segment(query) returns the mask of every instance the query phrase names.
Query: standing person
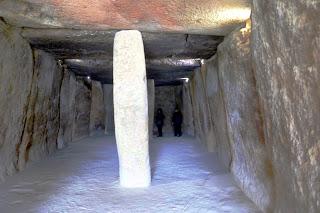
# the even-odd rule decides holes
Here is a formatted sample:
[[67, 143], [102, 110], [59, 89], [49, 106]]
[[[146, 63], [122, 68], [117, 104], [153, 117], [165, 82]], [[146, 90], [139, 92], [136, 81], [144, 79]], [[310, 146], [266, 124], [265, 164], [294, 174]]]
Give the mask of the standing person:
[[158, 129], [158, 137], [162, 137], [163, 133], [162, 134], [162, 130], [164, 123], [164, 121], [165, 117], [161, 108], [158, 108], [157, 113], [155, 118], [155, 122]]
[[181, 111], [177, 108], [176, 107], [174, 114], [173, 112], [172, 120], [172, 124], [174, 128], [174, 135], [180, 137], [182, 134], [181, 128], [183, 120], [183, 117]]

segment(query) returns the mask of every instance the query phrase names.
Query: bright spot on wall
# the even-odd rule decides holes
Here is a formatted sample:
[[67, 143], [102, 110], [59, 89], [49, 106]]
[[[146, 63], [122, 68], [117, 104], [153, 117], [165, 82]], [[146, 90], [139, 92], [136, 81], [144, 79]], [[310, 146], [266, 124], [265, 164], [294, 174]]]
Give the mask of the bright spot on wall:
[[189, 82], [189, 78], [180, 78], [180, 79], [185, 81], [187, 84]]

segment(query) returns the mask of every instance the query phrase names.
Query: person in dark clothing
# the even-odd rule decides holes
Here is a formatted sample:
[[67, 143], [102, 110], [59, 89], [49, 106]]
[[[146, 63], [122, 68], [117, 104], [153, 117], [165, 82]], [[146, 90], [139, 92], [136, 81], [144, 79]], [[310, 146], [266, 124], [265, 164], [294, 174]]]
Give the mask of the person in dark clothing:
[[177, 108], [176, 107], [174, 114], [173, 112], [172, 120], [172, 124], [174, 128], [174, 135], [180, 137], [182, 134], [181, 128], [183, 120], [183, 117], [181, 111]]
[[163, 133], [162, 134], [162, 130], [164, 123], [164, 121], [165, 117], [161, 108], [160, 107], [157, 111], [156, 117], [155, 118], [155, 122], [158, 129], [158, 137], [162, 137]]

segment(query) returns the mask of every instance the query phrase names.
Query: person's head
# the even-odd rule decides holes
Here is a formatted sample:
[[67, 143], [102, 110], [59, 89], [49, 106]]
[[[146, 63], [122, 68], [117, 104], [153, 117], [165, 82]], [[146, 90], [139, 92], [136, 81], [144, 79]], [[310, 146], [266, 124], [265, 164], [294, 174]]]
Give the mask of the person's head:
[[163, 112], [161, 108], [158, 108], [157, 112], [158, 114], [162, 114]]

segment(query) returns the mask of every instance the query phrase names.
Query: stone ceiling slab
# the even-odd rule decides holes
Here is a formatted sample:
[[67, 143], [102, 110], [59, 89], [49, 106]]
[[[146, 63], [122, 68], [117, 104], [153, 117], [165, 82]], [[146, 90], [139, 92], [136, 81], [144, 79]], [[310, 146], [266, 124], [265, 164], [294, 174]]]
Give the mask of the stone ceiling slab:
[[250, 17], [251, 7], [250, 0], [200, 0], [196, 1], [192, 0], [138, 0], [53, 0], [2, 0], [0, 3], [0, 16], [13, 25], [21, 27], [42, 28], [61, 28], [84, 29], [102, 30], [119, 29], [134, 29], [146, 32], [175, 32], [193, 34], [203, 34], [224, 36], [231, 32], [233, 29]]
[[[45, 50], [52, 53], [59, 59], [74, 58], [107, 56], [112, 58], [113, 50], [113, 41], [116, 31], [94, 31], [82, 30], [60, 29], [24, 29], [21, 34], [31, 43], [33, 47]], [[218, 44], [222, 42], [223, 37], [219, 36], [196, 35], [165, 33], [148, 33], [144, 32], [143, 36], [146, 58], [162, 58], [166, 57], [187, 58], [202, 58], [206, 59], [211, 57], [216, 51]]]
[[[193, 70], [201, 66], [201, 63], [199, 59], [181, 59], [177, 60], [171, 59], [166, 59], [146, 60], [147, 76], [150, 79], [165, 81], [172, 81], [178, 79], [190, 77], [192, 74]], [[90, 76], [93, 80], [97, 80], [103, 82], [108, 83], [112, 82], [113, 76], [113, 66], [112, 59], [65, 59], [64, 62], [65, 66], [71, 71], [81, 76]]]

